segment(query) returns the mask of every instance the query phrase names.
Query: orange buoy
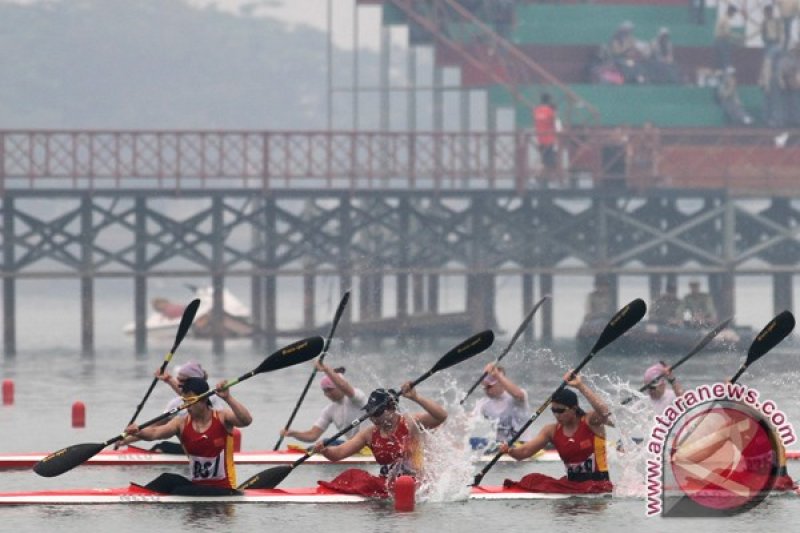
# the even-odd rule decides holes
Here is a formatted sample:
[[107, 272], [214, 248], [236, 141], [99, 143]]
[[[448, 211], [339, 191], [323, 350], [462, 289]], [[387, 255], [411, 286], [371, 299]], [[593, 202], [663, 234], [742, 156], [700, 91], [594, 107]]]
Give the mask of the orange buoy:
[[242, 438], [241, 431], [237, 428], [233, 428], [233, 432], [234, 452], [240, 452], [241, 450], [241, 442]]
[[2, 399], [3, 405], [13, 405], [14, 401], [14, 382], [10, 379], [5, 379], [2, 384]]
[[81, 428], [85, 427], [86, 416], [85, 409], [85, 404], [80, 401], [75, 401], [72, 406], [72, 428]]
[[397, 477], [394, 488], [395, 490], [395, 510], [399, 512], [409, 512], [414, 511], [415, 505], [415, 481], [413, 477], [406, 475]]

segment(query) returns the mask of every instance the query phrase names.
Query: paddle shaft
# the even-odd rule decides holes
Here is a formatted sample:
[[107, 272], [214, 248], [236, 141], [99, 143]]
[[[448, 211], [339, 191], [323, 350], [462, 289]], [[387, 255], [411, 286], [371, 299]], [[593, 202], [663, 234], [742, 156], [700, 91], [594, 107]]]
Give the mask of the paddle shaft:
[[[327, 354], [332, 338], [349, 299], [350, 291], [346, 291], [339, 303], [327, 338], [323, 349], [323, 353], [319, 356], [319, 361], [322, 362]], [[315, 365], [298, 400], [283, 430], [287, 432], [290, 428], [308, 391], [312, 384], [318, 371]], [[285, 435], [280, 435], [272, 451], [279, 450]]]
[[[517, 340], [528, 326], [537, 310], [549, 298], [548, 294], [539, 300], [522, 322], [515, 333], [512, 337], [509, 343], [502, 353], [497, 357], [494, 363], [496, 365], [507, 355]], [[465, 403], [467, 399], [483, 380], [487, 377], [488, 373], [484, 371], [475, 383], [469, 388], [464, 397], [460, 402], [461, 406]]]
[[[200, 303], [200, 299], [194, 299], [184, 310], [175, 339], [173, 346], [166, 355], [158, 373], [159, 375], [163, 374], [166, 368], [180, 344], [188, 332], [197, 312]], [[132, 417], [128, 423], [128, 425], [132, 424], [138, 416], [153, 390], [158, 381], [158, 377], [154, 377], [142, 400], [138, 405]]]

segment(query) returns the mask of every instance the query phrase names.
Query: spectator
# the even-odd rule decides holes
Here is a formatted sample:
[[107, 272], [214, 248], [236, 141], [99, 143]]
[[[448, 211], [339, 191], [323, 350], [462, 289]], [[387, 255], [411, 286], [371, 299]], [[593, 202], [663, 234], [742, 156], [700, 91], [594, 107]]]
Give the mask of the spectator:
[[552, 102], [550, 94], [545, 92], [540, 96], [540, 104], [533, 109], [533, 119], [539, 153], [543, 167], [543, 176], [546, 181], [551, 181], [558, 178], [557, 144], [558, 124], [559, 123], [556, 109]]
[[695, 23], [699, 25], [704, 25], [705, 23], [706, 0], [689, 0], [690, 20]]
[[650, 68], [650, 73], [649, 78], [653, 83], [678, 84], [682, 82], [682, 76], [678, 67], [675, 63], [673, 45], [669, 31], [667, 27], [661, 27], [656, 37], [651, 43], [650, 49], [651, 53], [649, 62]]
[[617, 85], [623, 85], [625, 81], [624, 78], [616, 66], [609, 49], [608, 45], [605, 44], [598, 47], [589, 64], [589, 75], [591, 83]]
[[747, 113], [744, 108], [738, 95], [737, 84], [735, 77], [735, 69], [729, 66], [723, 73], [720, 83], [716, 91], [716, 97], [724, 112], [728, 123], [734, 125], [751, 125], [754, 121]]
[[722, 13], [718, 17], [714, 32], [714, 43], [720, 68], [724, 70], [732, 66], [732, 52], [733, 48], [743, 44], [740, 36], [734, 33], [731, 25], [731, 21], [738, 11], [736, 7], [732, 5], [728, 5], [727, 9]]
[[800, 45], [795, 45], [790, 51], [782, 53], [777, 61], [774, 79], [777, 86], [777, 93], [783, 114], [783, 125], [792, 126], [800, 125]]
[[625, 21], [619, 25], [612, 38], [610, 44], [610, 48], [611, 56], [616, 66], [624, 78], [626, 83], [645, 83], [645, 78], [641, 63], [643, 58], [639, 47], [633, 34], [633, 24], [629, 21]]
[[780, 18], [783, 24], [783, 36], [784, 34], [783, 46], [784, 50], [789, 50], [792, 41], [794, 21], [800, 12], [800, 0], [777, 0], [777, 5], [779, 10]]

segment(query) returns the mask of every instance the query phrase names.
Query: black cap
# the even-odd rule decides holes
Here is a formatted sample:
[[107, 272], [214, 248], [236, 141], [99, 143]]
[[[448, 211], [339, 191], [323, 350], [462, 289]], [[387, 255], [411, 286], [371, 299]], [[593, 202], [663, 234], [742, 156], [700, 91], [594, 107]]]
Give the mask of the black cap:
[[395, 391], [391, 389], [386, 389], [380, 388], [373, 391], [370, 395], [366, 404], [362, 409], [370, 413], [377, 411], [381, 411], [386, 407], [396, 407], [397, 403], [397, 395]]
[[566, 388], [562, 388], [555, 392], [552, 396], [552, 401], [563, 405], [567, 407], [574, 407], [578, 405], [578, 398], [575, 392]]
[[183, 393], [192, 393], [197, 395], [201, 395], [207, 392], [210, 388], [206, 380], [199, 378], [188, 378], [182, 383], [181, 389]]

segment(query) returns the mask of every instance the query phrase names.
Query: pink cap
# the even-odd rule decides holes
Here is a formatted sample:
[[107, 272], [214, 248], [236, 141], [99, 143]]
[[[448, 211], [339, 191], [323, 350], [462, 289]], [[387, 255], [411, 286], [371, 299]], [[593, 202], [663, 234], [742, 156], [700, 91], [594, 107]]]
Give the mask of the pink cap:
[[196, 378], [205, 379], [207, 378], [207, 374], [199, 363], [195, 361], [190, 361], [180, 366], [176, 370], [176, 375], [188, 378]]
[[322, 377], [320, 381], [320, 385], [323, 390], [336, 388], [336, 386], [333, 381], [329, 376], [326, 375]]
[[661, 376], [665, 375], [666, 371], [664, 365], [657, 363], [648, 368], [645, 372], [644, 377], [644, 382], [648, 383], [657, 378]]

